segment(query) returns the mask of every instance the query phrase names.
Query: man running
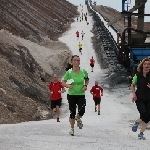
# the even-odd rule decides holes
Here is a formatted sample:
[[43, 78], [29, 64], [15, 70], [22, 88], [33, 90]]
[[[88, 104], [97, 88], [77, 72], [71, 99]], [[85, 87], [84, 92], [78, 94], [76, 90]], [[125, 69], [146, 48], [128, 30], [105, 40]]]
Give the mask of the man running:
[[82, 45], [79, 41], [78, 48], [79, 46], [79, 51], [81, 54], [82, 56]]
[[82, 35], [82, 39], [83, 41], [84, 34], [85, 34], [82, 30], [81, 35]]
[[95, 64], [95, 60], [93, 59], [93, 55], [92, 58], [90, 60], [91, 72], [93, 72], [94, 64]]
[[49, 86], [49, 90], [51, 95], [50, 99], [51, 101], [51, 109], [52, 109], [55, 114], [56, 112], [57, 118], [57, 122], [60, 122], [59, 118], [60, 112], [61, 101], [62, 101], [61, 93], [64, 93], [65, 92], [65, 88], [63, 87], [61, 82], [58, 81], [58, 78], [56, 74], [54, 74], [53, 77], [53, 82], [50, 82]]
[[76, 35], [78, 41], [79, 38], [79, 32], [77, 30]]
[[95, 81], [95, 86], [92, 87], [90, 91], [90, 92], [93, 96], [93, 99], [95, 103], [95, 113], [97, 110], [97, 104], [98, 106], [98, 115], [100, 115], [100, 108], [101, 96], [103, 96], [103, 88], [100, 86], [98, 86], [98, 81]]

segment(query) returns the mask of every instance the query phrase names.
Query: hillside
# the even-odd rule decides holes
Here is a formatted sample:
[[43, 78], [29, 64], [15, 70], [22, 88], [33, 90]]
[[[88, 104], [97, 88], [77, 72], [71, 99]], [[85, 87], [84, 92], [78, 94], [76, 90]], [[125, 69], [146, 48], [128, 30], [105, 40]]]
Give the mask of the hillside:
[[72, 21], [77, 14], [77, 8], [65, 0], [41, 0], [2, 0], [0, 4], [0, 15], [1, 13], [0, 22], [0, 67], [1, 65], [0, 74], [1, 74], [0, 79], [0, 123], [16, 123], [26, 121], [36, 120], [47, 119], [52, 117], [52, 112], [49, 108], [50, 104], [48, 88], [48, 85], [52, 78], [53, 73], [57, 73], [60, 77], [64, 73], [65, 65], [69, 60], [72, 53], [71, 52], [66, 45], [58, 41], [57, 42], [57, 38], [69, 28]]
[[[100, 12], [101, 15], [106, 18], [108, 22], [113, 19], [117, 16], [121, 15], [120, 14], [120, 12], [115, 9], [113, 9], [113, 8], [101, 5], [95, 6], [93, 4], [93, 8], [97, 11]], [[112, 25], [115, 27], [121, 34], [125, 28], [124, 25], [124, 19], [122, 19]], [[144, 30], [145, 32], [149, 32], [150, 30], [150, 22], [145, 22], [144, 25]], [[137, 24], [137, 18], [133, 16], [132, 17], [132, 27], [135, 28], [136, 28]]]

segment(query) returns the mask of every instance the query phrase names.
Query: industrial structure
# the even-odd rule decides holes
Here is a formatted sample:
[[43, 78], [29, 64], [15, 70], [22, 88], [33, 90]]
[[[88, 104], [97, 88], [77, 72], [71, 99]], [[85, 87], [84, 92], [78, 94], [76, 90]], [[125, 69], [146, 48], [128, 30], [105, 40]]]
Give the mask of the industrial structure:
[[[145, 14], [145, 7], [147, 0], [135, 0], [135, 5], [130, 10], [129, 8], [131, 4], [131, 0], [122, 0], [122, 12], [120, 12], [120, 15], [111, 20], [107, 25], [113, 28], [114, 30], [113, 24], [119, 20], [123, 18], [124, 18], [124, 26], [125, 28], [123, 32], [121, 33], [120, 33], [116, 30], [118, 36], [118, 40], [116, 44], [113, 42], [116, 42], [112, 39], [112, 35], [110, 39], [111, 40], [110, 44], [115, 48], [114, 51], [120, 64], [122, 64], [127, 70], [129, 72], [132, 74], [134, 74], [136, 70], [137, 66], [142, 59], [146, 58], [150, 58], [150, 39], [147, 43], [146, 40], [148, 37], [150, 38], [150, 30], [149, 32], [145, 32], [143, 31], [144, 25], [144, 16], [150, 16], [150, 14]], [[101, 24], [102, 24], [99, 16], [100, 12], [93, 11], [91, 4], [92, 4], [91, 1], [86, 0], [86, 4], [88, 5], [88, 10], [93, 12], [92, 13], [94, 14], [93, 18], [96, 18], [96, 23], [100, 25], [99, 28], [100, 28]], [[137, 16], [137, 27], [135, 28], [132, 27], [132, 19], [131, 17], [132, 15]], [[134, 11], [137, 11], [137, 13], [134, 13]], [[107, 46], [107, 43], [104, 45]], [[103, 28], [102, 31], [103, 33]], [[105, 31], [108, 32], [110, 31]]]

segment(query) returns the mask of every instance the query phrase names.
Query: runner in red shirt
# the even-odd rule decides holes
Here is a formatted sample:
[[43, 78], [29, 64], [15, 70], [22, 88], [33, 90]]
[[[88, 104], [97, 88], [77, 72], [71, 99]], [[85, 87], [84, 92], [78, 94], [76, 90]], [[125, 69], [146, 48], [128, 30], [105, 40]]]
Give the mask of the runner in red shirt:
[[49, 87], [50, 92], [51, 96], [50, 98], [51, 102], [51, 110], [52, 108], [53, 112], [56, 112], [57, 116], [57, 122], [61, 122], [59, 121], [60, 109], [62, 99], [61, 94], [62, 93], [66, 92], [65, 91], [65, 88], [63, 87], [61, 82], [58, 81], [58, 78], [56, 74], [54, 74], [53, 77], [53, 82], [50, 82]]
[[77, 30], [76, 35], [78, 41], [79, 38], [79, 32]]
[[95, 64], [95, 60], [93, 59], [93, 55], [92, 58], [90, 60], [90, 65], [92, 70], [90, 71], [93, 72], [94, 64]]
[[95, 113], [97, 111], [96, 107], [97, 109], [97, 104], [98, 106], [98, 115], [100, 115], [100, 108], [101, 96], [103, 96], [103, 88], [100, 86], [98, 86], [98, 81], [95, 81], [95, 86], [92, 87], [90, 91], [90, 92], [93, 96], [93, 99], [95, 103]]

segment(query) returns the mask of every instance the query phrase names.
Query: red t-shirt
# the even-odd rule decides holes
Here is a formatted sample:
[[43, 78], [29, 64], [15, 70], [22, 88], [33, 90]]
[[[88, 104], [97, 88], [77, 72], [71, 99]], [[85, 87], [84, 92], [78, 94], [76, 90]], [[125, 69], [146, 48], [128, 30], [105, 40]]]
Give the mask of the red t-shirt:
[[99, 86], [93, 86], [91, 90], [89, 91], [92, 92], [94, 94], [93, 97], [94, 98], [101, 98], [101, 92], [103, 92], [103, 88]]
[[79, 32], [76, 32], [77, 38], [79, 36]]
[[95, 60], [94, 59], [90, 59], [90, 64], [94, 64], [95, 62]]
[[53, 100], [57, 100], [62, 98], [61, 95], [62, 94], [58, 92], [61, 91], [62, 88], [65, 88], [63, 87], [61, 82], [58, 82], [54, 83], [56, 82], [51, 82], [49, 85], [49, 89], [52, 93], [53, 91], [53, 94], [51, 94], [51, 98], [49, 99]]

